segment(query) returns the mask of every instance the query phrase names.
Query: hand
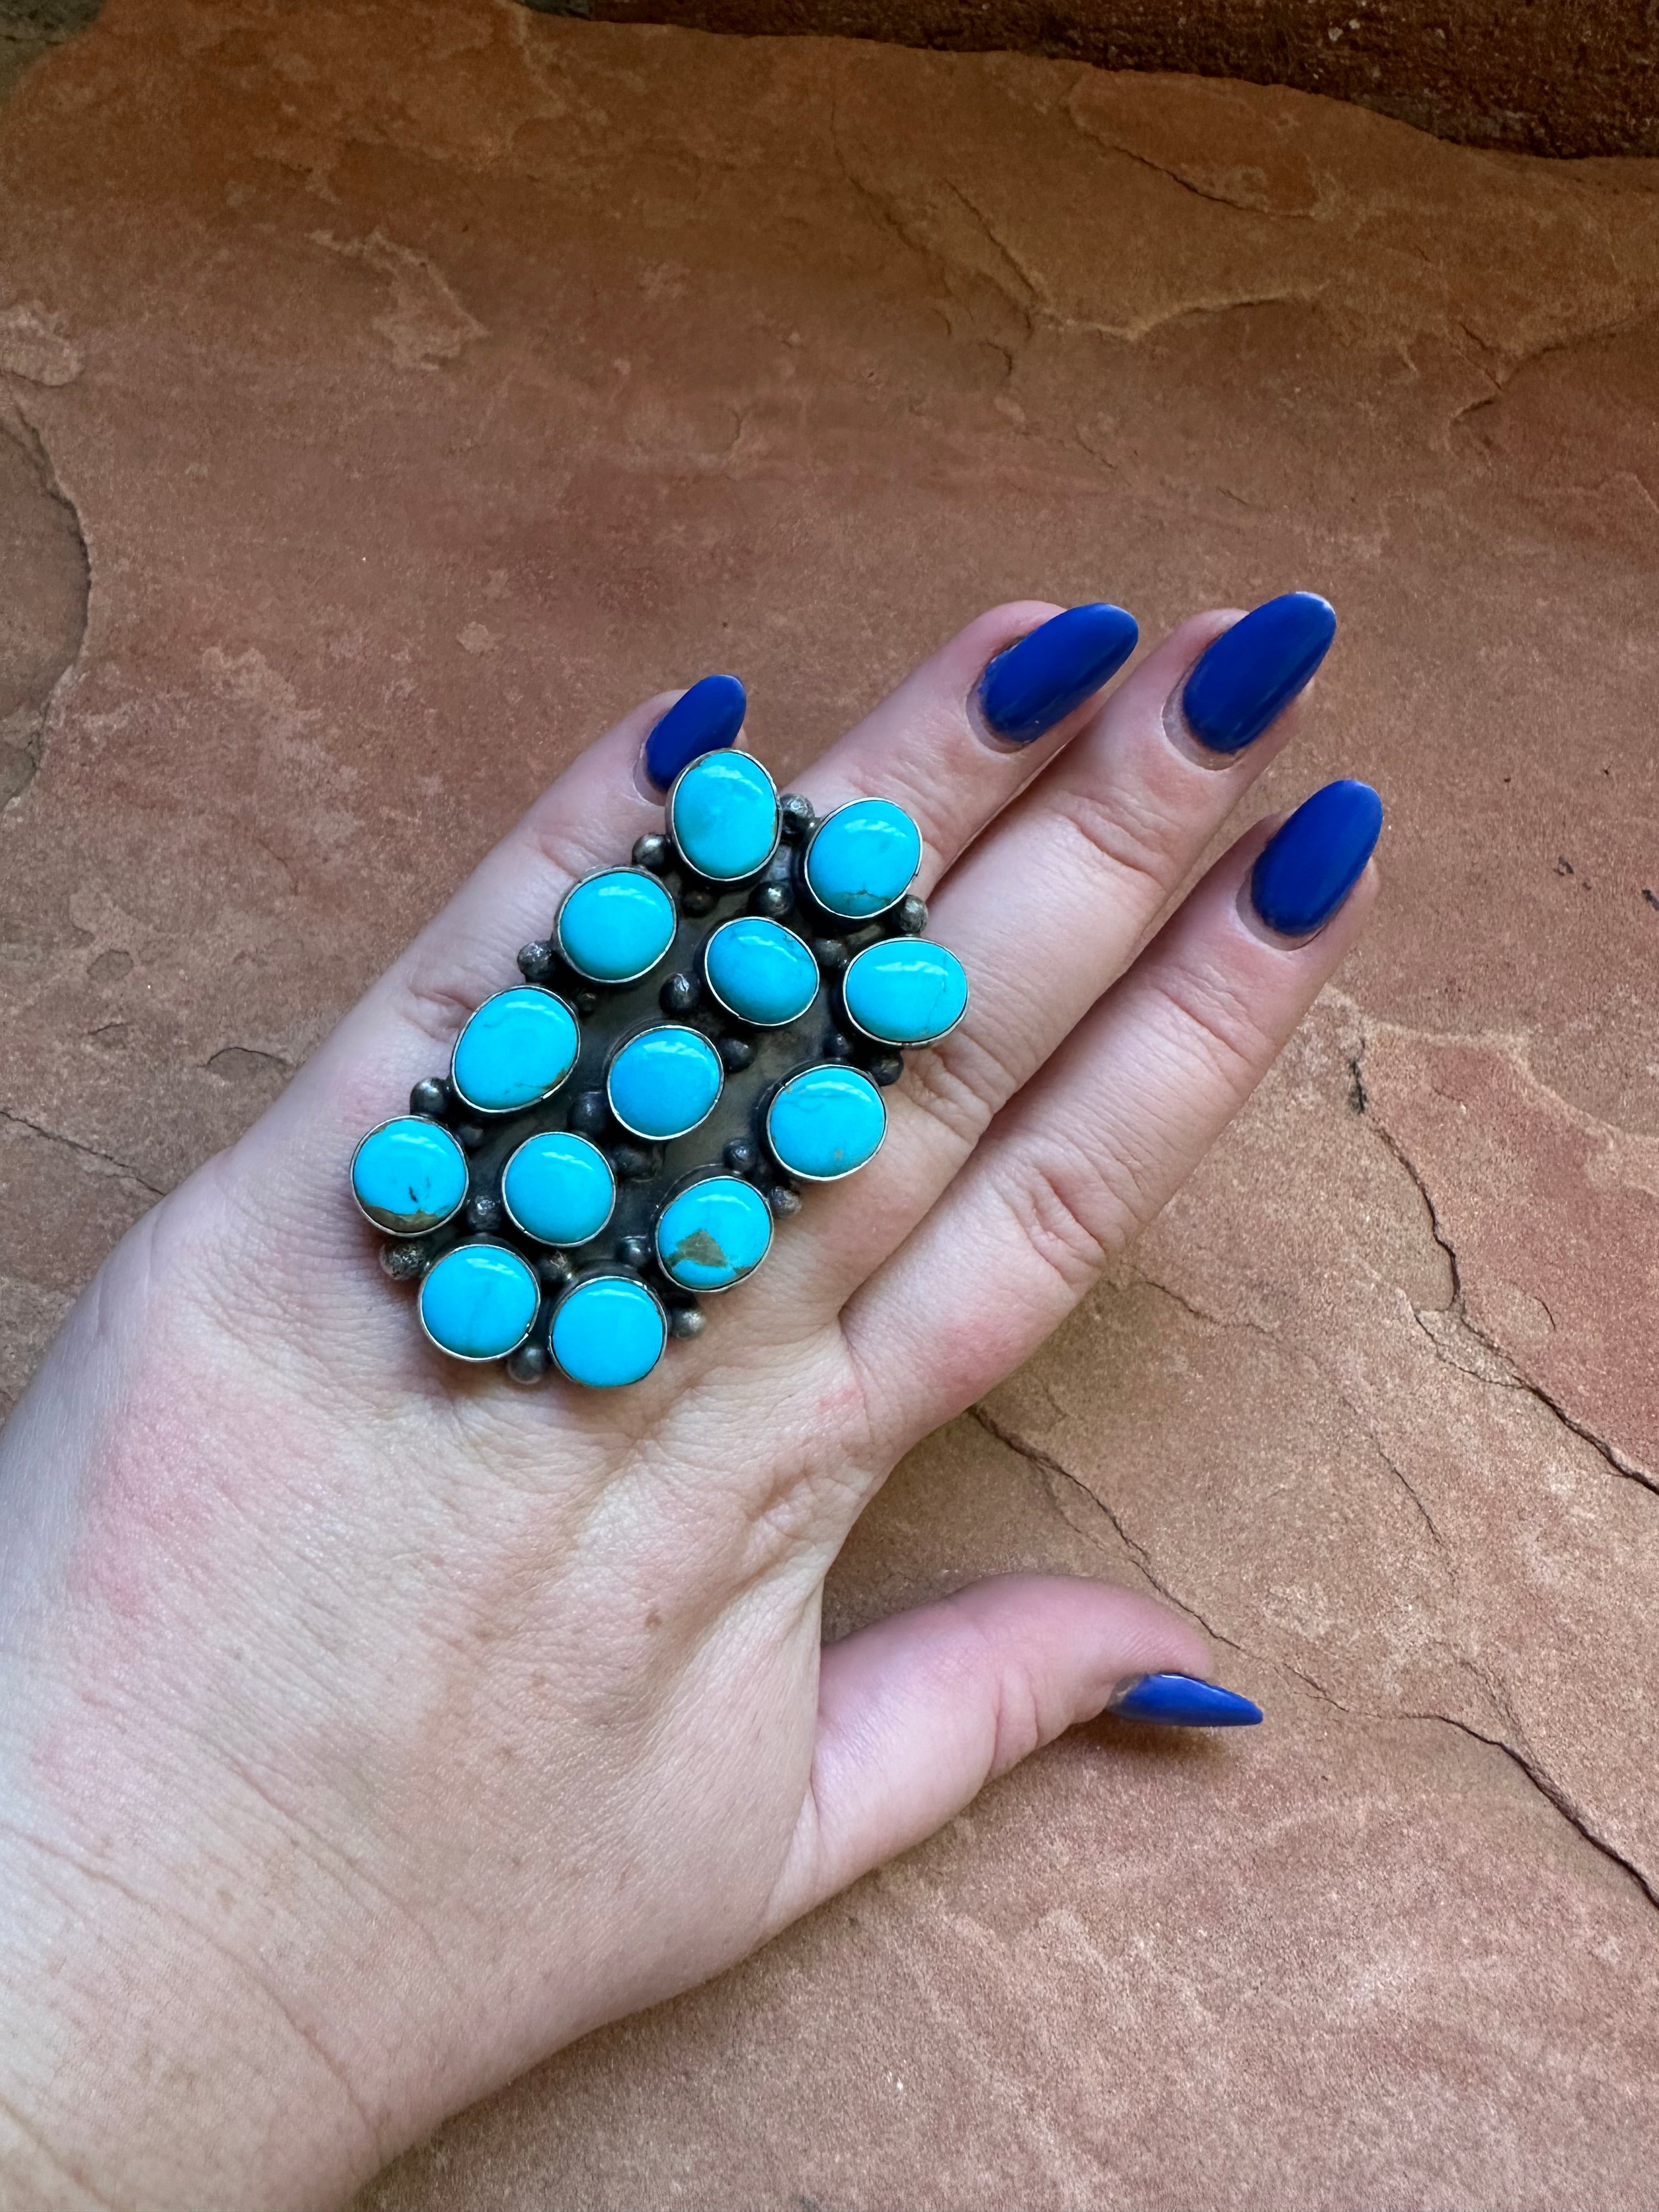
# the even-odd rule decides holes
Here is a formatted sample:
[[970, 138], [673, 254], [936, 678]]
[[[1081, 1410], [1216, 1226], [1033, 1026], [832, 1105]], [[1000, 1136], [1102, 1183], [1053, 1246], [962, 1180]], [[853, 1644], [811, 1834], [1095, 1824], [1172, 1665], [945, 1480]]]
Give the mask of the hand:
[[893, 796], [921, 823], [931, 934], [957, 951], [973, 982], [966, 1022], [891, 1091], [887, 1145], [857, 1177], [811, 1194], [757, 1276], [632, 1389], [523, 1391], [427, 1347], [345, 1194], [352, 1149], [433, 1068], [576, 876], [619, 860], [661, 813], [642, 788], [641, 744], [669, 701], [647, 702], [580, 757], [341, 1026], [267, 1115], [141, 1222], [87, 1291], [3, 1438], [0, 1942], [12, 2001], [0, 2090], [0, 2166], [17, 2203], [295, 2206], [332, 2200], [440, 2118], [589, 2028], [715, 1973], [861, 1873], [935, 1830], [994, 1776], [1148, 1673], [1206, 1674], [1204, 1643], [1185, 1623], [1127, 1592], [1059, 1578], [1000, 1579], [819, 1649], [823, 1580], [852, 1522], [906, 1448], [988, 1390], [1034, 1348], [1180, 1183], [1259, 1079], [1358, 931], [1373, 896], [1376, 817], [1346, 785], [1275, 840], [1258, 823], [1158, 927], [1164, 908], [1291, 725], [1283, 708], [1329, 641], [1310, 601], [1270, 603], [1188, 674], [1234, 617], [1206, 614], [1168, 636], [1102, 705], [1109, 654], [1097, 620], [1019, 604], [980, 617], [800, 779], [819, 811], [862, 793]]

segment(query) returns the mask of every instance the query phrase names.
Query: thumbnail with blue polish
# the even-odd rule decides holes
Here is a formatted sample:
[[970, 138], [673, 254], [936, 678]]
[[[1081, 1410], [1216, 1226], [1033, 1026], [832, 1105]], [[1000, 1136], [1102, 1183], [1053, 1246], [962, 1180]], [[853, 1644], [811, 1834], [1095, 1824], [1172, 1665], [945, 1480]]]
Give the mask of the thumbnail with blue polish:
[[1073, 711], [1112, 677], [1133, 653], [1139, 635], [1134, 618], [1121, 607], [1097, 602], [1065, 610], [992, 660], [981, 678], [978, 697], [982, 717], [994, 732], [1015, 744], [1030, 743]]
[[727, 750], [702, 756], [680, 775], [670, 795], [667, 810], [668, 826], [682, 854], [693, 869], [714, 883], [736, 882], [764, 866], [776, 846], [781, 827], [776, 788], [766, 769], [749, 755]]
[[654, 876], [636, 868], [615, 868], [588, 876], [569, 890], [560, 908], [555, 927], [556, 942], [569, 965], [587, 980], [612, 984], [631, 981], [647, 974], [668, 951], [677, 927], [677, 912], [672, 895]]
[[689, 1133], [706, 1119], [718, 1100], [723, 1083], [722, 1063], [713, 1044], [698, 1031], [680, 1025], [660, 1025], [641, 1032], [623, 1044], [611, 1060], [605, 1082], [612, 1113], [625, 1130], [650, 1142], [665, 1142]]
[[819, 969], [811, 952], [799, 937], [769, 918], [743, 915], [722, 924], [709, 936], [704, 949], [704, 976], [717, 1001], [741, 1021], [762, 1027], [780, 1027], [799, 1018], [811, 1006], [820, 988]]
[[1254, 1725], [1263, 1721], [1262, 1710], [1250, 1699], [1200, 1679], [1174, 1673], [1147, 1674], [1133, 1681], [1114, 1697], [1108, 1710], [1118, 1717], [1172, 1726], [1219, 1728]]
[[531, 1137], [513, 1153], [502, 1174], [501, 1199], [510, 1219], [529, 1237], [550, 1246], [578, 1246], [589, 1241], [606, 1225], [615, 1207], [616, 1183], [611, 1167], [598, 1147], [580, 1134], [548, 1131]]
[[538, 1310], [541, 1293], [534, 1273], [520, 1255], [500, 1244], [474, 1243], [458, 1245], [434, 1263], [424, 1278], [419, 1297], [419, 1312], [423, 1327], [434, 1343], [454, 1357], [476, 1361], [493, 1360], [510, 1354], [527, 1336]]
[[808, 887], [823, 908], [844, 918], [866, 920], [888, 910], [908, 892], [921, 860], [921, 836], [915, 821], [891, 801], [860, 799], [833, 812], [813, 833], [805, 862]]
[[1190, 732], [1208, 750], [1226, 755], [1243, 750], [1265, 731], [1292, 698], [1304, 689], [1325, 659], [1338, 628], [1334, 611], [1322, 597], [1297, 591], [1273, 599], [1244, 616], [1207, 648], [1188, 676], [1182, 697], [1182, 710]]
[[560, 1370], [574, 1382], [596, 1388], [622, 1387], [642, 1379], [659, 1361], [666, 1341], [665, 1317], [656, 1297], [642, 1284], [630, 1277], [616, 1275], [589, 1278], [568, 1291], [555, 1310], [550, 1337], [550, 1355]]
[[365, 1215], [379, 1229], [398, 1237], [417, 1237], [443, 1225], [459, 1209], [468, 1193], [466, 1157], [454, 1137], [438, 1123], [412, 1115], [389, 1121], [364, 1138], [353, 1158], [351, 1176], [354, 1195]]
[[1257, 915], [1270, 928], [1288, 939], [1303, 939], [1315, 934], [1338, 911], [1358, 880], [1378, 841], [1383, 819], [1383, 804], [1376, 791], [1364, 782], [1345, 780], [1330, 783], [1311, 795], [1276, 831], [1255, 863], [1250, 879], [1250, 897]]
[[765, 1199], [749, 1183], [732, 1176], [714, 1176], [699, 1180], [672, 1199], [659, 1220], [654, 1241], [664, 1271], [681, 1288], [704, 1292], [727, 1290], [753, 1272], [769, 1253], [773, 1233], [772, 1215]]
[[734, 745], [747, 711], [744, 688], [738, 678], [728, 674], [714, 674], [696, 682], [655, 723], [645, 744], [644, 762], [647, 775], [658, 789], [665, 791], [689, 763], [707, 752]]
[[562, 999], [540, 987], [527, 986], [502, 992], [485, 1001], [469, 1019], [458, 1039], [452, 1060], [451, 1082], [459, 1098], [477, 1111], [487, 1114], [509, 1113], [541, 1101], [559, 1087], [575, 1062], [580, 1042], [575, 1017]]

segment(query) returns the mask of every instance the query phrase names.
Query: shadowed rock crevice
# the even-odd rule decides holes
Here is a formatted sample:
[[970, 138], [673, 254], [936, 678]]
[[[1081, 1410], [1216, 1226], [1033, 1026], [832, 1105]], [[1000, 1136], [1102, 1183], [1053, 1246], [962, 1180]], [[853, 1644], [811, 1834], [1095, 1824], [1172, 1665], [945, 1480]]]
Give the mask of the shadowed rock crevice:
[[[1068, 1492], [1089, 1502], [1151, 1589], [1242, 1659], [1280, 1671], [1363, 1725], [1417, 1720], [1451, 1729], [1502, 1753], [1571, 1827], [1659, 1905], [1638, 1806], [1614, 1775], [1597, 1772], [1536, 1689], [1530, 1647], [1560, 1632], [1545, 1613], [1495, 1619], [1480, 1589], [1496, 1567], [1487, 1516], [1495, 1500], [1522, 1589], [1586, 1570], [1590, 1540], [1610, 1565], [1625, 1542], [1642, 1548], [1650, 1473], [1605, 1432], [1618, 1400], [1563, 1403], [1562, 1391], [1606, 1390], [1582, 1339], [1560, 1389], [1530, 1371], [1527, 1340], [1508, 1341], [1529, 1258], [1554, 1256], [1557, 1215], [1522, 1206], [1515, 1244], [1495, 1244], [1484, 1217], [1473, 1219], [1464, 1252], [1415, 1151], [1419, 1143], [1440, 1175], [1470, 1146], [1470, 1116], [1486, 1101], [1501, 1143], [1517, 1109], [1562, 1133], [1560, 1218], [1571, 1217], [1577, 1188], [1647, 1190], [1652, 1144], [1567, 1107], [1531, 1074], [1522, 1039], [1421, 1033], [1374, 1021], [1335, 993], [1310, 1025], [1301, 1069], [1279, 1070], [1268, 1086], [1321, 1120], [1317, 1176], [1337, 1204], [1322, 1236], [1340, 1238], [1358, 1205], [1370, 1227], [1332, 1279], [1375, 1265], [1379, 1218], [1395, 1224], [1389, 1261], [1369, 1290], [1350, 1273], [1339, 1296], [1374, 1302], [1375, 1351], [1355, 1363], [1352, 1338], [1320, 1297], [1267, 1297], [1246, 1253], [1184, 1252], [1181, 1231], [1143, 1238], [1134, 1267], [1078, 1316], [1071, 1361], [1042, 1359], [973, 1419], [1041, 1474], [1063, 1511]], [[1143, 1457], [1143, 1436], [1170, 1434], [1223, 1378], [1244, 1406], [1276, 1397], [1322, 1439], [1302, 1469], [1255, 1455], [1224, 1422], [1207, 1437], [1206, 1534], [1196, 1542], [1180, 1510], [1166, 1508], [1162, 1469]], [[1408, 1500], [1429, 1550], [1401, 1553], [1370, 1600], [1381, 1614], [1397, 1599], [1405, 1609], [1373, 1637], [1360, 1626], [1354, 1589], [1339, 1634], [1320, 1587], [1326, 1574], [1350, 1583], [1355, 1563], [1337, 1570], [1346, 1501], [1371, 1484], [1366, 1515], [1384, 1552], [1390, 1547], [1377, 1471]], [[1434, 1363], [1460, 1378], [1438, 1424], [1411, 1403]], [[1554, 1360], [1579, 1316], [1565, 1293], [1537, 1356]], [[1138, 1378], [1147, 1407], [1120, 1415], [1109, 1401]], [[1380, 1392], [1372, 1356], [1400, 1360], [1392, 1392]], [[1247, 1556], [1229, 1567], [1214, 1553], [1242, 1539]], [[1481, 1413], [1482, 1397], [1516, 1410]]]
[[966, 9], [957, 0], [523, 0], [541, 14], [748, 34], [831, 35], [961, 52], [1011, 51], [1085, 62], [1109, 70], [1186, 73], [1287, 87], [1355, 102], [1451, 141], [1563, 157], [1659, 152], [1659, 31], [1646, 0], [1466, 0], [1453, 11], [1430, 0], [1367, 0], [1354, 9], [1310, 9], [1303, 0], [1204, 0], [1177, 6], [1170, 0], [987, 0]]
[[151, 1182], [130, 1164], [90, 1144], [40, 1125], [8, 1109], [0, 1107], [0, 1122], [55, 1146], [59, 1146], [118, 1175], [151, 1199], [161, 1199], [167, 1193]]
[[1401, 1140], [1373, 1110], [1364, 1078], [1364, 1045], [1351, 1060], [1351, 1102], [1409, 1179], [1422, 1200], [1431, 1235], [1445, 1256], [1451, 1273], [1452, 1297], [1444, 1308], [1414, 1308], [1415, 1318], [1439, 1358], [1484, 1383], [1521, 1392], [1536, 1401], [1553, 1419], [1593, 1449], [1616, 1475], [1659, 1494], [1659, 1478], [1563, 1404], [1559, 1397], [1535, 1377], [1522, 1371], [1502, 1346], [1471, 1316], [1457, 1248], [1443, 1225], [1441, 1211], [1424, 1175]]
[[3, 97], [30, 64], [50, 49], [88, 27], [98, 14], [103, 0], [0, 0], [0, 99]]
[[[1601, 1833], [1591, 1816], [1565, 1790], [1526, 1742], [1524, 1731], [1496, 1685], [1483, 1677], [1482, 1688], [1498, 1696], [1516, 1742], [1480, 1729], [1449, 1712], [1358, 1706], [1342, 1698], [1312, 1673], [1279, 1656], [1271, 1656], [1226, 1633], [1161, 1574], [1149, 1550], [1134, 1536], [1109, 1500], [1048, 1452], [1034, 1444], [980, 1405], [971, 1409], [971, 1418], [993, 1437], [1050, 1480], [1075, 1489], [1103, 1516], [1151, 1588], [1175, 1609], [1197, 1626], [1212, 1643], [1255, 1663], [1290, 1675], [1324, 1704], [1352, 1721], [1383, 1725], [1404, 1721], [1449, 1729], [1504, 1757], [1574, 1832], [1632, 1882], [1648, 1905], [1659, 1908], [1659, 1885]], [[1429, 1517], [1420, 1498], [1396, 1467], [1393, 1468], [1426, 1521]], [[1429, 1520], [1437, 1543], [1443, 1541]]]
[[970, 1408], [970, 1418], [998, 1442], [1033, 1467], [1050, 1482], [1076, 1489], [1090, 1504], [1104, 1516], [1128, 1555], [1152, 1589], [1182, 1614], [1195, 1622], [1212, 1641], [1232, 1650], [1244, 1650], [1198, 1610], [1193, 1602], [1162, 1579], [1148, 1550], [1133, 1536], [1109, 1500], [1053, 1455], [1030, 1442], [1000, 1419], [982, 1402]]
[[3, 382], [0, 382], [0, 807], [9, 804], [27, 787], [40, 764], [52, 696], [78, 657], [86, 632], [91, 572], [85, 539], [76, 509], [58, 483], [43, 442], [19, 410], [5, 406]]

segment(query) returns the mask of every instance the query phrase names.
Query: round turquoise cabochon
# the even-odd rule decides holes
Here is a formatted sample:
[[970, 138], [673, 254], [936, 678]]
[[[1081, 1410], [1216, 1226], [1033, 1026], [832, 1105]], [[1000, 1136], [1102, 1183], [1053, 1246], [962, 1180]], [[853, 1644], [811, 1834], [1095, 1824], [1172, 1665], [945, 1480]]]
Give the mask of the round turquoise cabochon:
[[773, 1234], [771, 1211], [763, 1197], [751, 1185], [732, 1176], [714, 1176], [702, 1179], [678, 1194], [664, 1210], [656, 1229], [656, 1248], [660, 1262], [671, 1279], [685, 1289], [703, 1291], [724, 1291], [742, 1280], [766, 1258]]
[[704, 975], [716, 1000], [740, 1020], [759, 1026], [782, 1026], [803, 1015], [817, 996], [820, 981], [817, 962], [802, 939], [772, 919], [742, 915], [721, 925], [709, 936], [704, 949]]
[[842, 975], [842, 993], [848, 1018], [865, 1035], [894, 1046], [926, 1045], [942, 1038], [961, 1018], [968, 1000], [967, 978], [959, 961], [945, 949], [927, 940], [898, 938], [873, 945], [854, 957]]
[[396, 1236], [414, 1237], [440, 1227], [453, 1215], [467, 1196], [468, 1172], [465, 1154], [453, 1134], [434, 1121], [415, 1116], [403, 1116], [386, 1121], [362, 1139], [352, 1161], [351, 1185], [359, 1206], [375, 1227]]
[[610, 983], [631, 981], [648, 973], [667, 953], [676, 932], [677, 918], [673, 900], [661, 882], [640, 869], [616, 868], [590, 876], [570, 890], [559, 910], [555, 933], [561, 951], [572, 967], [586, 979]]
[[616, 1188], [613, 1172], [603, 1153], [586, 1138], [575, 1133], [545, 1132], [528, 1138], [512, 1155], [502, 1175], [501, 1198], [510, 1218], [523, 1232], [539, 1242], [556, 1246], [580, 1245], [597, 1235], [608, 1223], [615, 1205]]
[[615, 1116], [629, 1133], [652, 1142], [667, 1141], [696, 1128], [710, 1114], [722, 1090], [723, 1069], [718, 1053], [706, 1036], [687, 1027], [663, 1024], [641, 1032], [624, 1043], [611, 1060], [606, 1079], [607, 1096]]
[[419, 1295], [420, 1319], [428, 1334], [439, 1348], [458, 1358], [480, 1362], [505, 1357], [524, 1341], [535, 1319], [540, 1296], [536, 1277], [525, 1260], [505, 1246], [486, 1243], [459, 1244], [440, 1259], [426, 1274]]
[[837, 915], [866, 920], [889, 909], [908, 891], [920, 865], [922, 848], [920, 830], [908, 815], [890, 800], [866, 799], [852, 801], [830, 815], [815, 830], [806, 852], [805, 872], [808, 886], [819, 904]]
[[569, 1073], [577, 1056], [580, 1032], [572, 1010], [553, 993], [532, 985], [504, 991], [485, 1001], [469, 1019], [458, 1039], [452, 1060], [451, 1084], [464, 1103], [483, 1113], [507, 1113], [537, 1103], [554, 1091]]
[[872, 1157], [885, 1137], [886, 1110], [878, 1088], [861, 1071], [829, 1064], [805, 1070], [787, 1080], [774, 1097], [766, 1116], [766, 1138], [775, 1157], [787, 1171], [809, 1181], [831, 1181], [856, 1170]]
[[675, 842], [690, 866], [717, 883], [735, 881], [757, 872], [773, 854], [779, 836], [779, 810], [775, 787], [765, 769], [750, 756], [729, 748], [706, 753], [686, 768], [677, 779], [668, 800], [667, 820]]
[[639, 1381], [658, 1364], [666, 1341], [666, 1324], [662, 1308], [651, 1291], [632, 1277], [599, 1276], [580, 1283], [564, 1296], [555, 1310], [550, 1340], [552, 1358], [571, 1381], [592, 1387], [617, 1387]]

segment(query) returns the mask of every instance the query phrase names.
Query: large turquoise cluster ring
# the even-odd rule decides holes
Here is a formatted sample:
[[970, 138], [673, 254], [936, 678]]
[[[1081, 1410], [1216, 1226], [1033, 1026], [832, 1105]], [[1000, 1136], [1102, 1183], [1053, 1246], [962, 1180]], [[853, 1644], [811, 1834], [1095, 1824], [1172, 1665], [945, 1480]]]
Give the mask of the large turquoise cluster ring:
[[408, 1111], [370, 1131], [354, 1154], [350, 1183], [358, 1207], [384, 1238], [380, 1261], [393, 1280], [416, 1284], [419, 1324], [437, 1350], [465, 1362], [504, 1361], [514, 1380], [532, 1384], [553, 1370], [573, 1383], [610, 1388], [640, 1381], [659, 1364], [670, 1337], [695, 1336], [705, 1324], [701, 1297], [734, 1288], [767, 1260], [776, 1222], [799, 1210], [802, 1186], [839, 1181], [869, 1163], [887, 1133], [884, 1090], [902, 1074], [903, 1048], [937, 1043], [965, 1013], [968, 981], [954, 954], [926, 939], [927, 908], [910, 890], [922, 856], [917, 825], [890, 800], [858, 799], [820, 819], [749, 754], [721, 749], [690, 762], [668, 791], [665, 831], [641, 837], [628, 864], [590, 874], [564, 896], [549, 937], [520, 951], [522, 982], [485, 1000], [460, 1030], [447, 1072], [415, 1085]]

